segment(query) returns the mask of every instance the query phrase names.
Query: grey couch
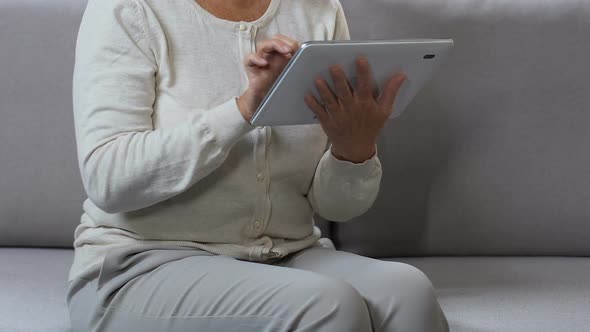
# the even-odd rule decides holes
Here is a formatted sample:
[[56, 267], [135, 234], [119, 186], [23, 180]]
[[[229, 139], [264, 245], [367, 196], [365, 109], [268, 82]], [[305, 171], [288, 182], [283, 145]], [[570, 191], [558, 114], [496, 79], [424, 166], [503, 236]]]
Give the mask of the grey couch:
[[[457, 45], [448, 64], [413, 102], [405, 114], [385, 127], [378, 146], [384, 172], [380, 195], [372, 209], [361, 217], [344, 224], [317, 220], [339, 249], [383, 259], [403, 261], [419, 267], [432, 279], [453, 331], [590, 331], [590, 109], [590, 2], [586, 0], [527, 1], [489, 0], [343, 0], [353, 38], [378, 38], [453, 37]], [[84, 193], [77, 167], [71, 101], [71, 76], [77, 30], [85, 4], [85, 0], [2, 0], [0, 6], [0, 247], [0, 332], [69, 331], [64, 295], [67, 273], [72, 260], [73, 231], [80, 218]]]

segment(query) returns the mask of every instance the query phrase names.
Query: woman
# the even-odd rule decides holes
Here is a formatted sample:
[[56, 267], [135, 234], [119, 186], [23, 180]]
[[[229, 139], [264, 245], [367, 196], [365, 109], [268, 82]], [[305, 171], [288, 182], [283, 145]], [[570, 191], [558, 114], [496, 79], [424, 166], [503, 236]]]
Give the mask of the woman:
[[321, 101], [309, 94], [304, 100], [321, 122], [318, 126], [254, 127], [248, 122], [264, 95], [303, 40], [349, 39], [349, 32], [339, 0], [90, 0], [79, 28], [73, 84], [75, 127], [80, 171], [88, 198], [74, 239], [75, 257], [68, 278], [67, 302], [74, 331], [448, 331], [448, 326], [427, 276], [409, 265], [373, 259], [334, 249], [312, 221], [314, 212], [330, 220], [344, 222], [367, 211], [375, 200], [382, 175], [375, 144], [404, 76], [394, 75], [377, 97], [372, 92], [369, 63], [362, 58], [357, 61], [359, 85], [352, 87], [338, 66], [331, 69], [336, 84], [333, 92], [322, 77], [316, 79]]

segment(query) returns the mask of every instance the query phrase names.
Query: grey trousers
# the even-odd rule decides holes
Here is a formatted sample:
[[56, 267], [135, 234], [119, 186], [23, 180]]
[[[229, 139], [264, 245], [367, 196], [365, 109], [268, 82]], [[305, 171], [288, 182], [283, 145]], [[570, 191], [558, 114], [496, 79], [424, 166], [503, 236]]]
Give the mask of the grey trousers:
[[144, 246], [121, 247], [110, 251], [99, 268], [68, 283], [66, 298], [73, 332], [179, 332], [216, 331], [223, 332], [354, 331], [379, 331], [438, 332], [449, 331], [448, 323], [435, 297], [431, 282], [419, 269], [403, 263], [383, 261], [319, 245], [289, 255], [269, 263], [250, 262], [191, 248]]

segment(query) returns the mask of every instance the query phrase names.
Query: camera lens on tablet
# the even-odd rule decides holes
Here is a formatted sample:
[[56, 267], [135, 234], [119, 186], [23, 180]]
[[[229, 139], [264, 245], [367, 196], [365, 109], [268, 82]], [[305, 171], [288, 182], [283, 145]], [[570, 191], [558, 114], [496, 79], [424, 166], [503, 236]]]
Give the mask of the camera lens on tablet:
[[433, 59], [435, 56], [435, 54], [426, 54], [424, 57], [424, 59]]

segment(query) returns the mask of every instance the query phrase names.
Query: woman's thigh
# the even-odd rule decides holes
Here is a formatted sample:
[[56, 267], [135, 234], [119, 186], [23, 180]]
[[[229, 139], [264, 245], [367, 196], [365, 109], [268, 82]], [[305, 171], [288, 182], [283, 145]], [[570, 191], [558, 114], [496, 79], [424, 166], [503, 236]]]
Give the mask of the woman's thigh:
[[436, 298], [434, 289], [428, 277], [418, 269], [408, 264], [381, 260], [323, 247], [312, 247], [289, 255], [274, 265], [315, 272], [349, 283], [362, 295], [369, 309], [374, 332], [389, 331], [425, 331], [436, 332], [449, 330], [448, 323]]
[[[69, 305], [74, 332], [139, 331], [242, 331], [371, 331], [370, 317], [362, 296], [350, 284], [314, 272], [239, 260], [227, 256], [199, 255], [186, 257], [164, 263], [149, 271], [133, 277], [106, 298], [100, 298], [101, 291], [108, 288], [108, 280], [99, 287], [98, 278], [86, 284], [72, 296]], [[150, 255], [158, 255], [157, 250]]]

